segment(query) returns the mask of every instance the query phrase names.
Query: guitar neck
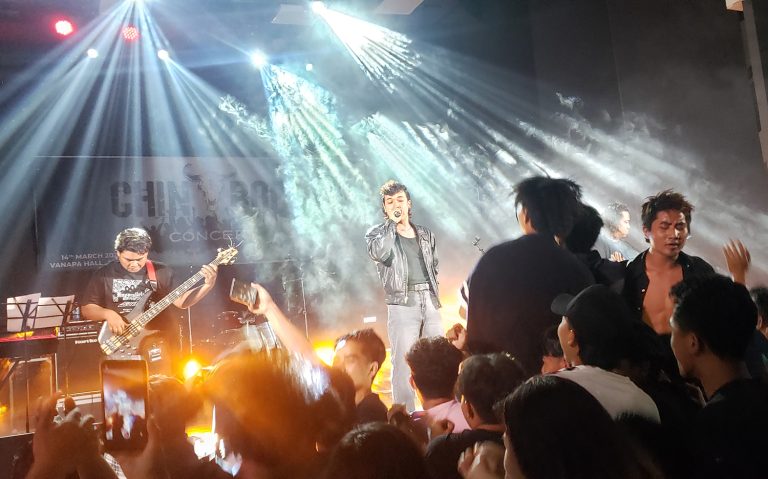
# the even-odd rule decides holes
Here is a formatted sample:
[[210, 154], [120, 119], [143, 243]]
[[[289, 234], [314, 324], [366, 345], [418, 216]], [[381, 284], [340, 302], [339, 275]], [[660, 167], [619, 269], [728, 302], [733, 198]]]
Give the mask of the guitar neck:
[[[146, 325], [159, 314], [199, 282], [204, 276], [200, 270], [177, 287], [170, 293], [161, 300], [154, 304], [136, 319], [131, 322], [142, 328]], [[221, 262], [218, 258], [208, 264], [210, 266], [216, 266]]]

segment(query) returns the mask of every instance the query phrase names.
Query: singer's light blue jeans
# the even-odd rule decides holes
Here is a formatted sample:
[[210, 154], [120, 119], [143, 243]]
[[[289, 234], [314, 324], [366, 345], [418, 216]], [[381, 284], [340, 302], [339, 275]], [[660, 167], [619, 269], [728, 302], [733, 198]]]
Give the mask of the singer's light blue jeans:
[[415, 394], [409, 383], [410, 369], [406, 362], [405, 357], [412, 345], [421, 337], [441, 336], [443, 334], [440, 313], [435, 307], [429, 289], [417, 291], [409, 291], [407, 305], [387, 305], [388, 313], [387, 327], [391, 351], [392, 374], [391, 380], [393, 403], [405, 404], [409, 413], [415, 411]]

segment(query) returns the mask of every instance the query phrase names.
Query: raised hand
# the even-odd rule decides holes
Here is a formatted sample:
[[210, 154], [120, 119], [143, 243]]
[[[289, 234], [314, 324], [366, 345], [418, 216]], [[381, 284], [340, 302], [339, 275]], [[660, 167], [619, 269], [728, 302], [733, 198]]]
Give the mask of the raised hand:
[[490, 442], [477, 443], [472, 447], [465, 450], [460, 457], [458, 464], [458, 471], [464, 479], [503, 479], [505, 474], [504, 471], [504, 448], [498, 444]]
[[269, 310], [275, 306], [274, 300], [269, 292], [261, 285], [256, 283], [251, 283], [251, 286], [257, 290], [257, 299], [254, 306], [249, 306], [249, 311], [254, 314], [260, 314], [265, 315]]
[[746, 274], [749, 269], [751, 262], [751, 256], [749, 251], [740, 240], [731, 240], [723, 246], [723, 252], [727, 265], [729, 271], [733, 277], [734, 282], [746, 285]]
[[465, 327], [460, 323], [456, 323], [447, 331], [445, 336], [458, 350], [464, 351], [466, 344], [466, 339], [467, 331]]
[[[35, 460], [27, 479], [40, 477], [53, 478], [63, 477], [73, 472], [79, 467], [98, 458], [98, 438], [93, 427], [94, 419], [91, 415], [83, 416], [77, 408], [71, 409], [64, 415], [57, 415], [56, 404], [62, 394], [58, 393], [52, 396], [38, 401], [35, 423], [35, 432], [33, 440], [33, 453]], [[71, 407], [71, 401], [66, 406]]]

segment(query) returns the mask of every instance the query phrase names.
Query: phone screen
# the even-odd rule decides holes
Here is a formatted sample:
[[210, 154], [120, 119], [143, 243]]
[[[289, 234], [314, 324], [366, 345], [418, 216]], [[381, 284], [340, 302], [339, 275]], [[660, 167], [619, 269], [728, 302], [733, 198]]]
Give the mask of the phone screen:
[[249, 307], [256, 307], [258, 299], [258, 291], [249, 283], [234, 278], [230, 290], [230, 299], [237, 302], [245, 305]]
[[104, 441], [107, 450], [139, 450], [143, 449], [147, 441], [148, 396], [147, 381], [147, 366], [145, 360], [104, 360], [101, 365], [102, 387], [102, 401], [104, 417], [103, 427]]

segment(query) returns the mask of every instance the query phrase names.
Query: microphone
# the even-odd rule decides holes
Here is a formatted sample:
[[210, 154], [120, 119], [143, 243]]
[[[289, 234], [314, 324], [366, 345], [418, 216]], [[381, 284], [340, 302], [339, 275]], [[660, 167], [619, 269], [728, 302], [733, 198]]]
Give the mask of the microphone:
[[396, 217], [394, 218], [398, 218], [400, 217], [402, 213], [401, 210], [398, 209], [394, 211], [393, 214]]

